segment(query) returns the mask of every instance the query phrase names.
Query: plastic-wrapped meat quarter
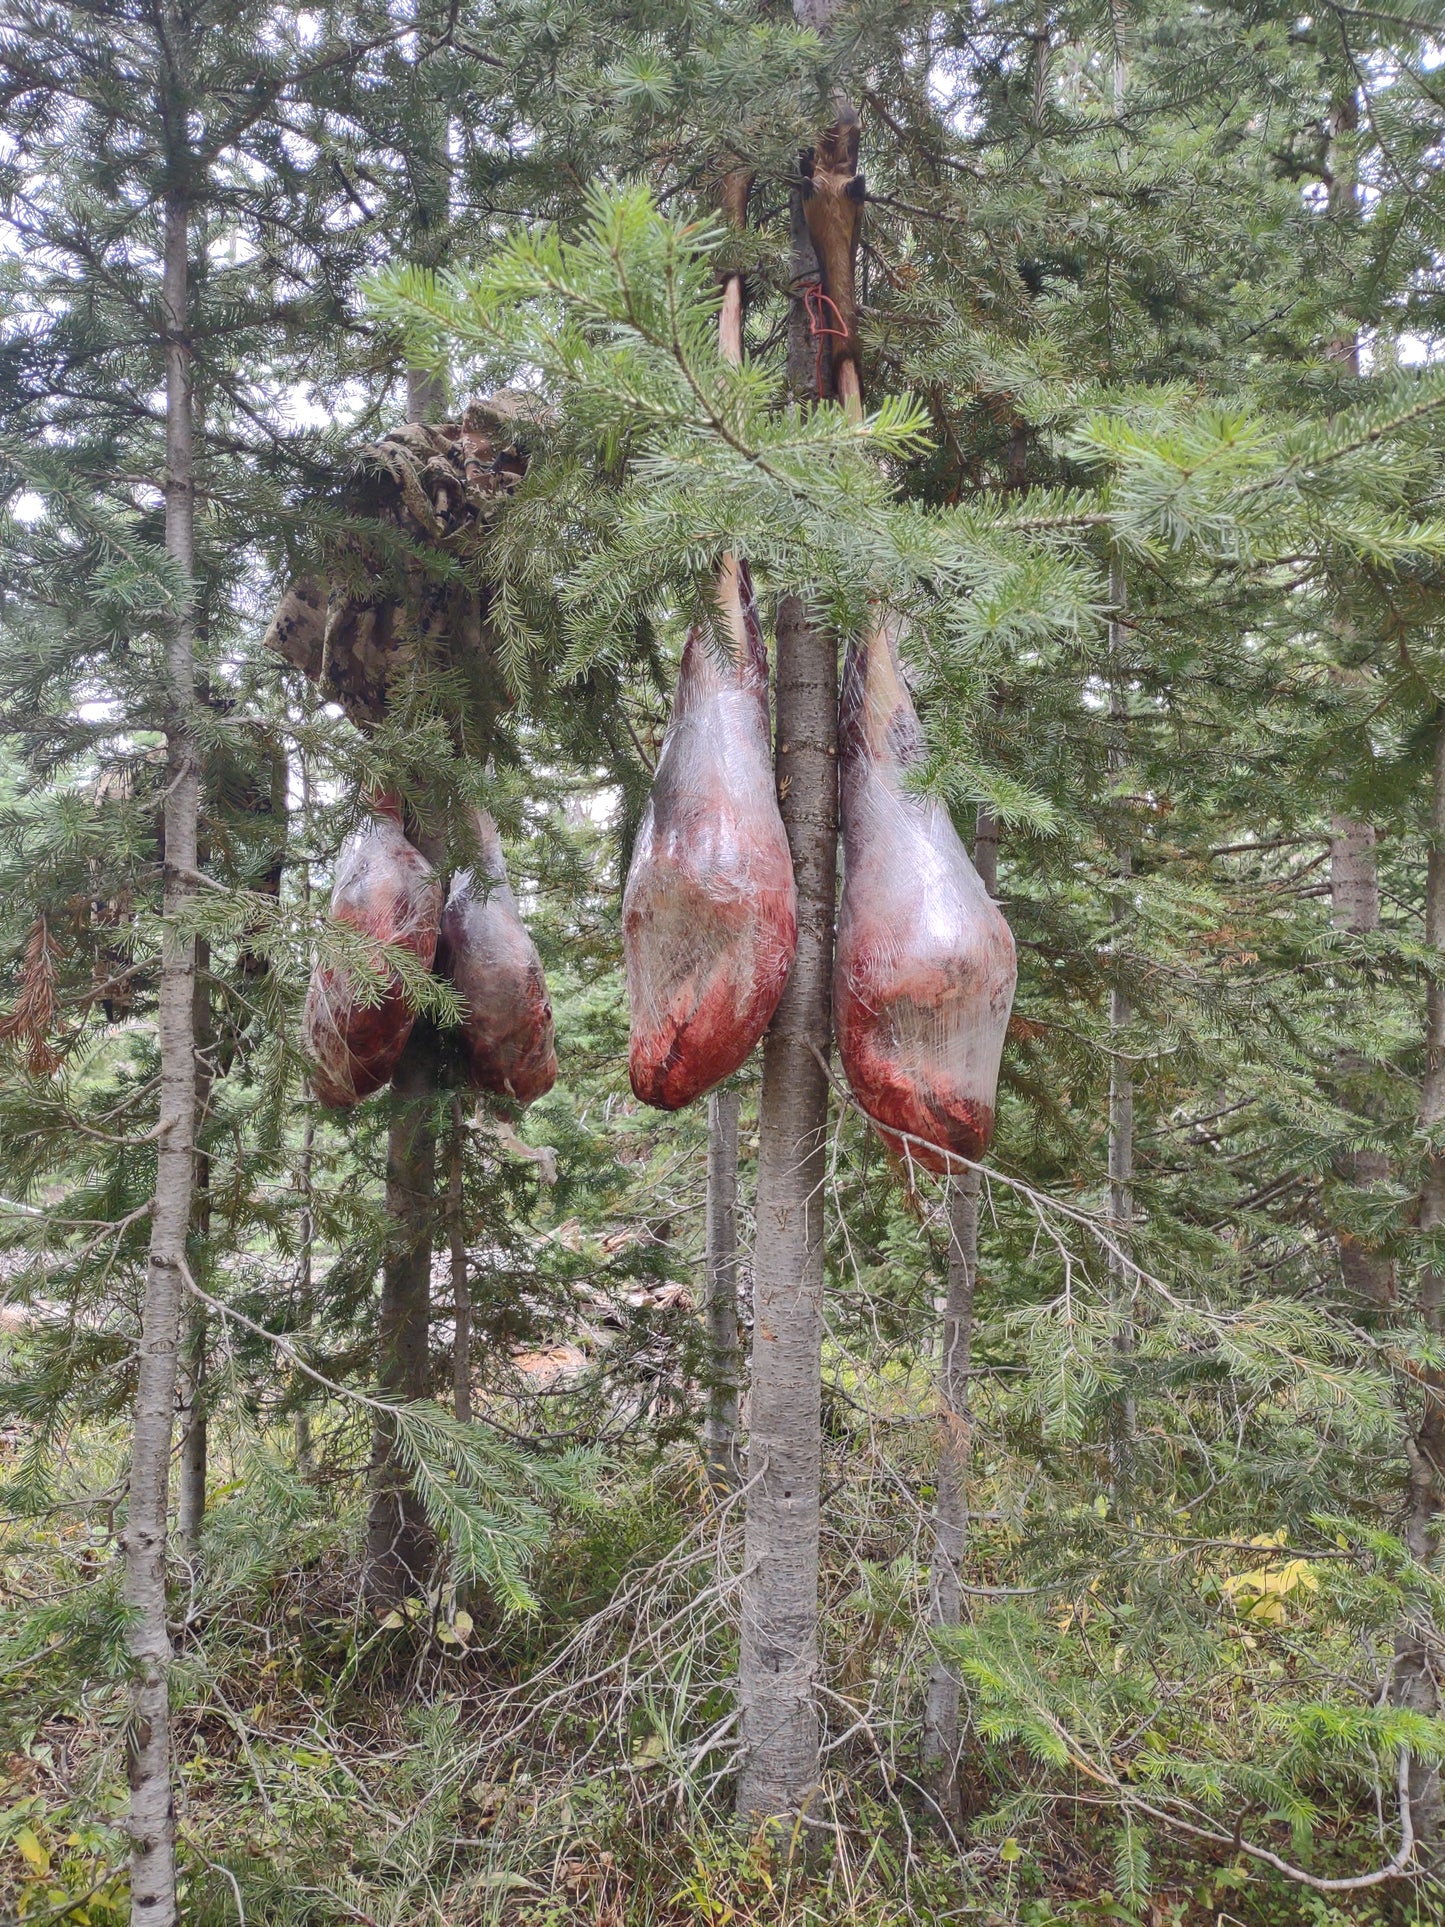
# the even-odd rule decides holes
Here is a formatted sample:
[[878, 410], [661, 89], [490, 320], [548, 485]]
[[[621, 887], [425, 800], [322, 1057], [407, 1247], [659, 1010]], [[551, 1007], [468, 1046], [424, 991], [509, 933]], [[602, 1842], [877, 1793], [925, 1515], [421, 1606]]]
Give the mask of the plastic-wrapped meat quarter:
[[455, 876], [443, 916], [437, 955], [438, 972], [450, 978], [467, 1006], [460, 1038], [467, 1077], [472, 1087], [528, 1105], [551, 1089], [558, 1073], [552, 1010], [539, 953], [519, 915], [507, 875], [499, 833], [490, 815], [478, 810], [473, 821], [479, 861]]
[[959, 1169], [953, 1158], [978, 1159], [992, 1138], [998, 1073], [1016, 979], [1015, 945], [1006, 920], [983, 886], [942, 803], [906, 790], [906, 773], [923, 755], [921, 728], [897, 661], [898, 623], [880, 622], [848, 658], [840, 715], [841, 785], [844, 879], [835, 955], [834, 1012], [840, 1056], [854, 1095], [887, 1142], [932, 1171]]
[[[379, 942], [404, 946], [429, 970], [435, 957], [442, 906], [442, 886], [430, 864], [403, 834], [399, 801], [388, 795], [373, 800], [373, 818], [346, 840], [337, 859], [330, 909], [332, 918]], [[379, 1000], [365, 1001], [350, 971], [319, 959], [313, 968], [303, 1018], [303, 1043], [313, 1065], [312, 1080], [316, 1097], [329, 1108], [346, 1108], [388, 1084], [413, 1028], [416, 1015], [406, 1001], [398, 975], [391, 969]]]
[[727, 558], [719, 572], [720, 638], [709, 623], [695, 624], [686, 638], [673, 713], [635, 846], [623, 899], [623, 936], [631, 1019], [630, 1077], [635, 1095], [652, 1106], [673, 1111], [703, 1094], [742, 1065], [763, 1034], [786, 985], [796, 948], [796, 894], [787, 839], [777, 804], [771, 753], [767, 659], [746, 564]]

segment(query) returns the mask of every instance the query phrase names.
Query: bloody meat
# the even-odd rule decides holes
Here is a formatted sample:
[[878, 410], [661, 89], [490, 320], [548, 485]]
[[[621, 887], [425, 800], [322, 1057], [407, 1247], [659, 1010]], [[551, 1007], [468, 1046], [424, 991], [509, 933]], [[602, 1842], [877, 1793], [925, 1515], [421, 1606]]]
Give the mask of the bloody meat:
[[718, 596], [724, 622], [695, 624], [686, 640], [673, 713], [635, 846], [623, 900], [623, 937], [632, 1025], [629, 1067], [633, 1090], [642, 1102], [673, 1111], [705, 1093], [743, 1064], [763, 1034], [786, 985], [797, 943], [796, 898], [790, 853], [776, 798], [771, 754], [767, 658], [747, 567], [727, 556], [718, 574]]
[[924, 754], [921, 728], [896, 659], [899, 624], [880, 621], [847, 662], [840, 714], [840, 800], [845, 871], [835, 954], [834, 1005], [839, 1053], [854, 1095], [891, 1146], [936, 1173], [961, 1168], [950, 1155], [977, 1160], [992, 1139], [998, 1069], [1016, 981], [1015, 947], [1008, 924], [979, 879], [945, 807], [905, 788], [906, 774]]
[[[332, 918], [382, 943], [403, 945], [429, 970], [435, 957], [442, 906], [442, 886], [431, 865], [404, 836], [398, 799], [384, 794], [372, 800], [372, 819], [346, 840], [337, 859], [330, 910]], [[398, 975], [378, 957], [387, 982], [378, 1001], [363, 1001], [350, 971], [319, 959], [313, 968], [303, 1019], [303, 1042], [313, 1064], [312, 1083], [316, 1097], [329, 1108], [346, 1108], [388, 1084], [412, 1030], [416, 1015], [405, 999]]]
[[474, 1087], [528, 1105], [551, 1089], [557, 1076], [553, 1015], [539, 953], [518, 912], [508, 878], [499, 834], [490, 814], [476, 811], [475, 832], [479, 855], [477, 865], [457, 873], [443, 914], [437, 956], [437, 972], [451, 979], [467, 1006], [460, 1036], [468, 1078]]

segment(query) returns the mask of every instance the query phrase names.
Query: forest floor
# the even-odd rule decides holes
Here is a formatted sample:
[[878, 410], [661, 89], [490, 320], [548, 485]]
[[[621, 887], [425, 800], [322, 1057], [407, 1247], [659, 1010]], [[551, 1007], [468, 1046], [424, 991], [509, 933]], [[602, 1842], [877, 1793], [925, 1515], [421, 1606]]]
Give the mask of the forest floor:
[[[562, 1526], [538, 1576], [539, 1611], [505, 1616], [446, 1587], [392, 1615], [369, 1613], [358, 1596], [359, 1490], [344, 1429], [327, 1439], [318, 1480], [301, 1481], [277, 1443], [239, 1445], [213, 1491], [201, 1563], [175, 1592], [177, 1782], [188, 1922], [382, 1927], [749, 1927], [969, 1921], [984, 1927], [1396, 1927], [1439, 1920], [1439, 1909], [1406, 1884], [1334, 1904], [1219, 1852], [1207, 1858], [1157, 1842], [1146, 1897], [1116, 1899], [1115, 1837], [1056, 1793], [1027, 1835], [1001, 1834], [989, 1815], [1010, 1778], [1016, 1792], [1038, 1769], [994, 1744], [965, 1796], [977, 1818], [950, 1839], [930, 1813], [870, 1682], [917, 1674], [916, 1657], [886, 1611], [858, 1612], [857, 1571], [831, 1573], [830, 1695], [857, 1729], [830, 1753], [827, 1825], [809, 1849], [773, 1848], [730, 1823], [733, 1526], [703, 1507], [694, 1457], [682, 1447]], [[0, 1696], [0, 1919], [117, 1927], [128, 1914], [123, 1833], [125, 1696], [111, 1508], [103, 1504], [0, 1526], [0, 1601], [13, 1630]], [[100, 1426], [70, 1454], [78, 1487], [118, 1495], [119, 1430]], [[0, 1447], [16, 1470], [22, 1441]]]

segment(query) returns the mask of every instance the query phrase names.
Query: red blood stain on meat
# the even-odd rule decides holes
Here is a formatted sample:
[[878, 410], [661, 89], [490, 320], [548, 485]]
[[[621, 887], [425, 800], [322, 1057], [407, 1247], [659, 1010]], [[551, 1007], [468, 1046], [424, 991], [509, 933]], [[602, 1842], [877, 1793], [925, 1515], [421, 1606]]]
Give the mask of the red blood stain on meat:
[[1016, 980], [1015, 948], [1009, 927], [976, 874], [944, 806], [904, 788], [907, 771], [923, 756], [921, 729], [897, 665], [897, 626], [881, 622], [848, 659], [840, 720], [841, 808], [845, 871], [835, 954], [834, 1009], [840, 1055], [853, 1093], [890, 1145], [933, 1172], [960, 1168], [953, 1159], [978, 1159], [991, 1141], [999, 1064]]
[[633, 1091], [643, 1102], [674, 1111], [703, 1094], [742, 1065], [763, 1034], [786, 985], [797, 943], [796, 898], [789, 847], [776, 800], [770, 741], [767, 659], [747, 567], [726, 557], [717, 584], [723, 623], [697, 623], [686, 639], [673, 713], [632, 858], [623, 901], [624, 949], [632, 1024], [629, 1068]]
[[475, 819], [479, 861], [456, 876], [443, 914], [437, 954], [437, 971], [451, 979], [467, 1006], [460, 1037], [468, 1079], [474, 1087], [528, 1105], [551, 1089], [557, 1076], [553, 1015], [539, 953], [520, 917], [507, 876], [500, 838], [491, 816], [479, 811]]
[[[373, 799], [373, 818], [346, 841], [337, 860], [331, 902], [332, 918], [379, 942], [405, 946], [428, 969], [435, 956], [442, 905], [442, 886], [430, 864], [406, 839], [400, 823], [400, 805], [394, 797], [382, 795]], [[317, 1098], [329, 1108], [347, 1108], [388, 1083], [412, 1030], [415, 1014], [406, 1002], [398, 975], [377, 957], [388, 981], [378, 1002], [359, 1001], [357, 984], [347, 969], [318, 960], [313, 969], [303, 1017], [303, 1042], [313, 1064], [312, 1083]]]

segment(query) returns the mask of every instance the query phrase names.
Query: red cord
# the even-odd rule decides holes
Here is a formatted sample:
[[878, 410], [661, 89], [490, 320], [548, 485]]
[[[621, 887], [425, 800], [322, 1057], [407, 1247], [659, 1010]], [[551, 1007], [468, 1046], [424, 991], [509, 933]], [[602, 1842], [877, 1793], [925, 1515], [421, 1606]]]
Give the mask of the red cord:
[[[850, 333], [838, 306], [819, 284], [811, 284], [805, 292], [805, 310], [809, 319], [811, 333], [817, 344], [815, 360], [815, 392], [821, 399], [823, 383], [822, 363], [824, 339], [847, 341]], [[830, 309], [836, 321], [836, 326], [829, 324], [825, 311]]]

